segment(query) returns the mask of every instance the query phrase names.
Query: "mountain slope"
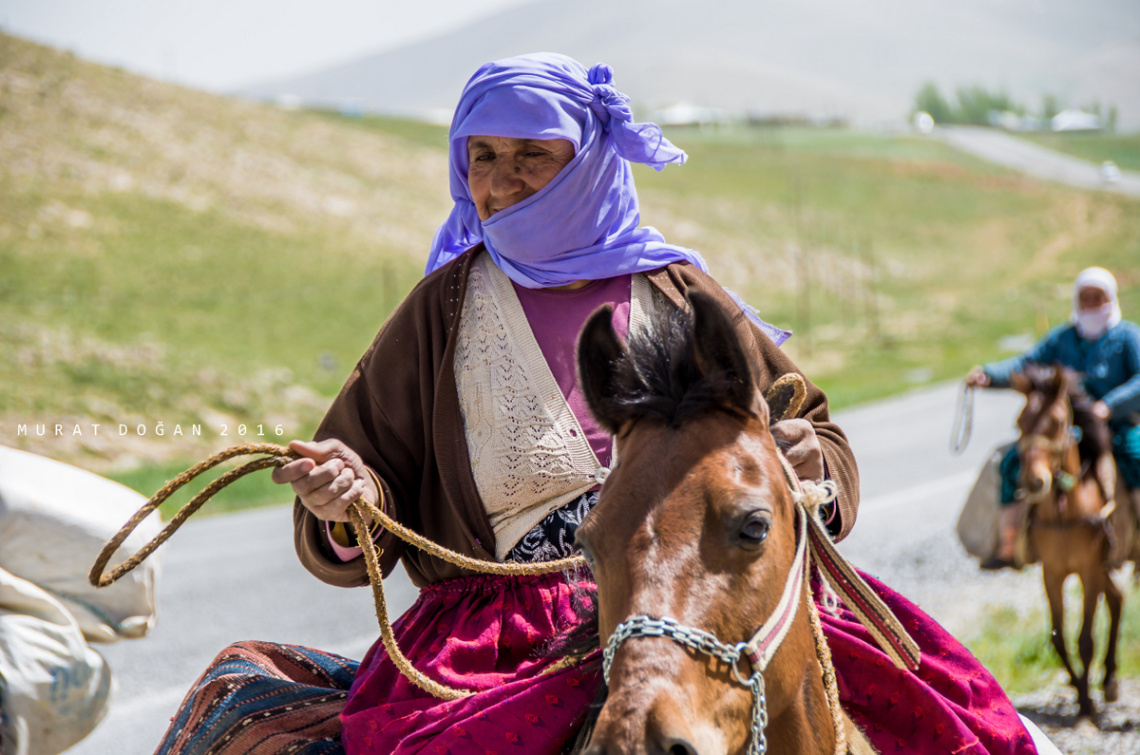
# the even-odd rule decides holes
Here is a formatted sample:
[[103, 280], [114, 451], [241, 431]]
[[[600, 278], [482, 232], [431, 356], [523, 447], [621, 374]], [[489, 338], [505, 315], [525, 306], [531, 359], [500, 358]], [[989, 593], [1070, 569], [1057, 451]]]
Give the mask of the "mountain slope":
[[289, 94], [324, 105], [351, 103], [384, 113], [449, 114], [466, 78], [484, 61], [544, 48], [564, 52], [588, 64], [601, 60], [615, 67], [617, 82], [643, 111], [683, 101], [738, 110], [844, 116], [861, 123], [902, 119], [922, 82], [933, 79], [947, 91], [973, 83], [1006, 90], [1033, 109], [1047, 93], [1076, 106], [1097, 100], [1119, 106], [1122, 128], [1140, 128], [1140, 7], [1129, 0], [1092, 0], [1080, 4], [1051, 0], [1026, 5], [1008, 0], [966, 0], [951, 4], [936, 0], [872, 0], [856, 4], [825, 0], [703, 0], [583, 0], [570, 4], [548, 0], [518, 7], [440, 37], [297, 78], [271, 82], [243, 91], [248, 96], [271, 98]]

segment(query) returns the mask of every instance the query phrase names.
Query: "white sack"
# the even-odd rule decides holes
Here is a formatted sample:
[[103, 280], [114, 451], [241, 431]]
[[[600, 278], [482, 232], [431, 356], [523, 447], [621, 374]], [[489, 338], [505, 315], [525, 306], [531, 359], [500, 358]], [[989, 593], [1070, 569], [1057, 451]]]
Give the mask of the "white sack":
[[111, 691], [111, 673], [103, 658], [86, 644], [77, 623], [59, 601], [31, 583], [0, 569], [0, 707], [3, 711], [3, 740], [5, 755], [57, 755], [81, 740], [101, 721], [108, 709]]
[[960, 541], [968, 553], [983, 560], [992, 556], [997, 552], [1000, 511], [999, 503], [1001, 482], [1000, 471], [1000, 462], [1012, 443], [1007, 443], [996, 448], [984, 464], [975, 483], [968, 496], [958, 520], [956, 529]]
[[[155, 586], [159, 572], [157, 554], [151, 555], [145, 562], [111, 586], [97, 589], [89, 584], [87, 576], [101, 548], [147, 500], [140, 494], [105, 478], [49, 458], [0, 446], [0, 568], [38, 585], [64, 603], [89, 641], [104, 642], [144, 636], [155, 623]], [[141, 523], [112, 558], [108, 567], [118, 564], [152, 538], [162, 527], [156, 512]]]

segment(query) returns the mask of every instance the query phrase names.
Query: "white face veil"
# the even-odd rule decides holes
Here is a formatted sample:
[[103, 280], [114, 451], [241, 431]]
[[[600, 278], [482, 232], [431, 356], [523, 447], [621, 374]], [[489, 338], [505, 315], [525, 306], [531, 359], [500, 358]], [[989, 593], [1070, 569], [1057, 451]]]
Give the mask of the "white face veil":
[[[1077, 277], [1074, 283], [1072, 297], [1072, 312], [1071, 319], [1081, 337], [1091, 340], [1099, 339], [1107, 331], [1122, 321], [1122, 315], [1117, 297], [1117, 284], [1113, 275], [1108, 271], [1099, 267], [1091, 267], [1082, 271]], [[1081, 310], [1079, 304], [1079, 294], [1083, 288], [1097, 288], [1104, 292], [1109, 300], [1104, 306], [1092, 310]]]

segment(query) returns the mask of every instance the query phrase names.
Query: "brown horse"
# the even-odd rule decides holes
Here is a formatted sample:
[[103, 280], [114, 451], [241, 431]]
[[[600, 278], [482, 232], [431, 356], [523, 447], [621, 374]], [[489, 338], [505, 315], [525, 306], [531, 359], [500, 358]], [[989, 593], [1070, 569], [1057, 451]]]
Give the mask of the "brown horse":
[[[600, 638], [605, 649], [609, 690], [586, 753], [664, 753], [675, 754], [756, 752], [764, 738], [770, 752], [831, 754], [836, 751], [838, 702], [830, 709], [809, 616], [811, 598], [804, 580], [794, 581], [805, 526], [794, 502], [790, 479], [769, 429], [770, 409], [756, 383], [757, 369], [739, 345], [730, 318], [714, 300], [701, 294], [690, 294], [691, 314], [678, 311], [662, 330], [632, 335], [628, 350], [614, 334], [607, 309], [590, 318], [579, 341], [579, 363], [584, 391], [593, 414], [615, 436], [615, 464], [597, 505], [576, 535], [591, 563], [597, 583]], [[746, 680], [756, 666], [741, 656], [740, 647], [774, 616], [789, 616], [756, 690]], [[863, 740], [849, 720], [839, 724], [847, 741]]]
[[[1108, 563], [1112, 536], [1124, 534], [1114, 530], [1114, 517], [1128, 514], [1126, 501], [1118, 509], [1113, 499], [1115, 471], [1107, 428], [1090, 414], [1091, 401], [1074, 373], [1061, 367], [1031, 366], [1011, 378], [1013, 387], [1026, 395], [1026, 405], [1018, 418], [1021, 487], [1025, 492], [1028, 549], [1042, 561], [1044, 583], [1050, 609], [1052, 642], [1077, 691], [1080, 715], [1091, 716], [1095, 711], [1089, 692], [1089, 678], [1094, 653], [1093, 624], [1100, 597], [1104, 596], [1109, 610], [1110, 622], [1103, 689], [1106, 702], [1117, 700], [1117, 641], [1123, 596], [1110, 574]], [[1083, 590], [1083, 621], [1078, 644], [1083, 671], [1075, 673], [1067, 652], [1064, 635], [1064, 581], [1069, 575], [1078, 574]]]

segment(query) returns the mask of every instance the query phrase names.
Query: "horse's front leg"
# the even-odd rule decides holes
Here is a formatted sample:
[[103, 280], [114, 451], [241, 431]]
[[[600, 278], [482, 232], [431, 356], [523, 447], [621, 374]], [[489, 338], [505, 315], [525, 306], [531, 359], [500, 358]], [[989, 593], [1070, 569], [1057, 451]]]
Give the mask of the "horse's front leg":
[[1116, 679], [1117, 659], [1117, 644], [1123, 598], [1122, 592], [1112, 579], [1111, 575], [1106, 572], [1104, 576], [1104, 593], [1110, 616], [1110, 623], [1106, 655], [1104, 663], [1105, 667], [1105, 674], [1103, 686], [1105, 702], [1115, 702], [1118, 698], [1118, 684]]
[[1064, 634], [1064, 581], [1067, 574], [1048, 568], [1048, 564], [1043, 564], [1043, 579], [1050, 610], [1051, 630], [1051, 640], [1055, 649], [1070, 677], [1070, 683], [1080, 692], [1079, 680], [1071, 665], [1066, 648]]
[[1078, 688], [1078, 702], [1081, 716], [1093, 716], [1095, 712], [1089, 691], [1089, 681], [1094, 651], [1093, 629], [1096, 611], [1101, 594], [1105, 592], [1105, 586], [1102, 577], [1103, 569], [1098, 568], [1095, 572], [1081, 574], [1081, 579], [1083, 594], [1083, 615], [1078, 647], [1082, 665], [1082, 671]]

